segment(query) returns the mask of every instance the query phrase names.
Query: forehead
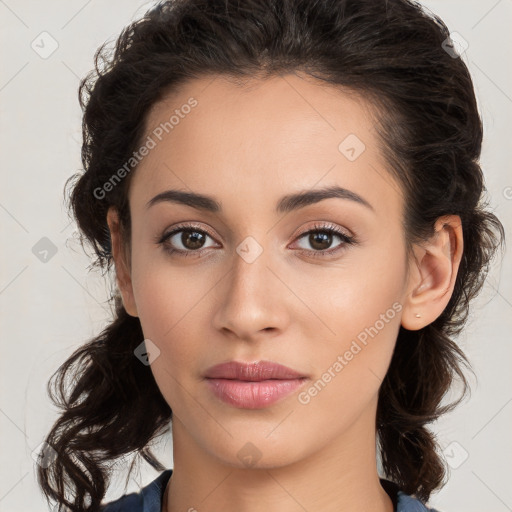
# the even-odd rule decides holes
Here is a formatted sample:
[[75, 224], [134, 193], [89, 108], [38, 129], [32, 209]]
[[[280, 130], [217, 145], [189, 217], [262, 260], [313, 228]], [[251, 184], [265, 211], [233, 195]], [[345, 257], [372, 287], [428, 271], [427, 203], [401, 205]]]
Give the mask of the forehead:
[[385, 170], [386, 163], [379, 149], [374, 108], [362, 95], [312, 79], [290, 74], [263, 79], [251, 79], [241, 83], [219, 75], [190, 80], [155, 104], [147, 116], [145, 137], [153, 138], [155, 145], [139, 164], [130, 189], [130, 201], [145, 202], [166, 188], [188, 189], [219, 197], [276, 197], [296, 189], [311, 189], [316, 185], [338, 185], [361, 189], [364, 181], [372, 180], [375, 185], [375, 173], [388, 182], [392, 180]]

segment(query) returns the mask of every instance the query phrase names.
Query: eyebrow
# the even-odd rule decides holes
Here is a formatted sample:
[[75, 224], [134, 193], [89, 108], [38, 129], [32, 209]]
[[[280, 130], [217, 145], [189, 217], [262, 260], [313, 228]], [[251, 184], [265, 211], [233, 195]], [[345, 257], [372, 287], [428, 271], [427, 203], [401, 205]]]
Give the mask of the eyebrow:
[[[343, 199], [352, 201], [362, 205], [371, 210], [375, 211], [371, 204], [359, 195], [347, 189], [337, 186], [332, 186], [319, 189], [302, 191], [284, 196], [279, 200], [276, 206], [276, 213], [287, 213], [319, 202], [326, 199], [335, 198]], [[185, 205], [200, 210], [214, 213], [222, 211], [222, 205], [213, 197], [193, 192], [189, 192], [177, 190], [167, 190], [153, 197], [146, 205], [146, 209], [156, 204], [163, 202], [170, 202]]]

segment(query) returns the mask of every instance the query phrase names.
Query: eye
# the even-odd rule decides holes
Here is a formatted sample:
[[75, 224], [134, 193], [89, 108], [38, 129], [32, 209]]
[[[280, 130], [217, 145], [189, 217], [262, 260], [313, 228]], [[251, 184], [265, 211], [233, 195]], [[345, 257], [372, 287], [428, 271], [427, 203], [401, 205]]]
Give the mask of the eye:
[[168, 253], [177, 253], [184, 256], [196, 256], [202, 253], [202, 249], [206, 249], [210, 247], [204, 245], [207, 238], [213, 238], [205, 231], [190, 225], [180, 226], [165, 234], [156, 242], [164, 247]]
[[[305, 252], [314, 257], [326, 257], [346, 248], [347, 245], [354, 245], [356, 242], [354, 237], [347, 234], [338, 227], [330, 224], [324, 225], [320, 225], [316, 224], [313, 228], [303, 233], [298, 238], [298, 240], [304, 240], [312, 249], [301, 247], [301, 252]], [[331, 247], [335, 238], [337, 238], [342, 241], [333, 250]]]
[[[303, 240], [313, 248], [309, 249], [303, 247], [299, 247], [299, 252], [308, 254], [308, 256], [317, 257], [328, 257], [346, 248], [347, 245], [353, 245], [357, 243], [354, 237], [347, 234], [335, 225], [329, 224], [316, 224], [313, 228], [301, 234], [296, 240]], [[208, 238], [214, 239], [209, 233], [192, 225], [180, 225], [157, 240], [157, 244], [163, 246], [166, 252], [180, 256], [200, 256], [204, 250], [215, 246], [215, 244], [206, 247], [205, 243]], [[341, 242], [333, 250], [331, 247], [335, 238], [338, 238]]]

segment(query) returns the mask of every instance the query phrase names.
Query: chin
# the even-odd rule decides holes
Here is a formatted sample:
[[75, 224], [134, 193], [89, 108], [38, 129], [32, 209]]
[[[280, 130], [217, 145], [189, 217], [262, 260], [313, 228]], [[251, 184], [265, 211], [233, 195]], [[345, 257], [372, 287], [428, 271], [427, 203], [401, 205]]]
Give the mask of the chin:
[[299, 451], [295, 451], [296, 447], [304, 445], [304, 441], [295, 440], [289, 437], [269, 440], [262, 434], [250, 435], [247, 433], [234, 439], [230, 438], [227, 446], [215, 446], [215, 449], [211, 451], [212, 455], [225, 465], [238, 469], [264, 470], [273, 469], [290, 465], [300, 460], [302, 455]]

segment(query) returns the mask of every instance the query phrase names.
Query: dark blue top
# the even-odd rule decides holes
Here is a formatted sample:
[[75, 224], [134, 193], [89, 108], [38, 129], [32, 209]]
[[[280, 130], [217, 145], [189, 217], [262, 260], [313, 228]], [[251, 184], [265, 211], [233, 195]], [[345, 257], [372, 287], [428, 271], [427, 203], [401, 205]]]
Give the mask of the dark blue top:
[[[120, 498], [105, 505], [101, 508], [101, 512], [161, 512], [164, 491], [172, 473], [172, 468], [164, 471], [154, 480], [143, 488], [137, 493], [132, 493], [125, 495]], [[387, 480], [381, 479], [381, 484], [392, 500], [395, 512], [440, 512], [435, 509], [426, 507], [422, 502], [400, 491], [394, 483]]]

